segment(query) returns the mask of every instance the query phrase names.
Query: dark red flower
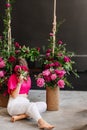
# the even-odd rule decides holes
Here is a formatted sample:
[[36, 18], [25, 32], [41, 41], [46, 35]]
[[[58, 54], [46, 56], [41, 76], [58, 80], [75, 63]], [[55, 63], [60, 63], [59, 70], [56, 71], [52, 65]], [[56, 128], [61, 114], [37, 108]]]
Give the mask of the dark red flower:
[[2, 36], [0, 36], [0, 40], [2, 40]]
[[53, 50], [49, 49], [45, 51], [47, 52], [45, 53], [49, 53]]
[[59, 39], [58, 44], [62, 44], [64, 43], [60, 40]]
[[11, 5], [12, 4], [8, 3], [6, 5], [7, 8], [11, 7]]
[[17, 42], [15, 42], [15, 47], [20, 48], [20, 44]]
[[9, 62], [13, 62], [17, 59], [13, 56], [10, 56], [8, 60]]
[[40, 48], [38, 46], [37, 50], [40, 51]]
[[52, 33], [50, 33], [50, 36], [54, 36], [54, 34]]
[[20, 50], [15, 50], [15, 54], [19, 54], [20, 52]]

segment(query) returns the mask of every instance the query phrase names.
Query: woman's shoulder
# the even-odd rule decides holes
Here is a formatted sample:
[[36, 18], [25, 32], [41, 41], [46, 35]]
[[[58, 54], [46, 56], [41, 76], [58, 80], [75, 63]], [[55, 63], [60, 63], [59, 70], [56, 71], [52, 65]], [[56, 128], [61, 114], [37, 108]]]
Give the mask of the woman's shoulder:
[[13, 80], [17, 78], [16, 75], [17, 74], [12, 74], [10, 77], [10, 79], [14, 79]]

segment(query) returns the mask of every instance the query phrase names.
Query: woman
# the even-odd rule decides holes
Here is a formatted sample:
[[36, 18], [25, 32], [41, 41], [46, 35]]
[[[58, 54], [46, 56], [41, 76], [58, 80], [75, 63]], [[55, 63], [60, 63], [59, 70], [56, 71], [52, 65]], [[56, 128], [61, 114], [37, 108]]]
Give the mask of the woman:
[[12, 116], [11, 121], [14, 122], [17, 120], [29, 117], [35, 119], [37, 121], [39, 128], [43, 128], [50, 129], [54, 128], [54, 126], [49, 124], [50, 123], [48, 123], [41, 117], [40, 113], [44, 112], [45, 110], [46, 112], [46, 103], [44, 102], [38, 102], [34, 103], [29, 101], [30, 100], [26, 97], [28, 97], [28, 93], [31, 87], [31, 80], [28, 73], [29, 72], [27, 64], [25, 60], [21, 58], [17, 61], [15, 68], [14, 66], [14, 72], [10, 77], [8, 81], [8, 91], [9, 95], [10, 95], [8, 104], [7, 108], [8, 114]]

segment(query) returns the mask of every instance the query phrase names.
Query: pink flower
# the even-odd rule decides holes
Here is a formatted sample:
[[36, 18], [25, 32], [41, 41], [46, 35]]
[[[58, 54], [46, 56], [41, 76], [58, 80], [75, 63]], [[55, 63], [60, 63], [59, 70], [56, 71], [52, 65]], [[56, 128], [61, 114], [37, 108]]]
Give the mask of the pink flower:
[[64, 80], [59, 80], [57, 83], [58, 87], [60, 88], [64, 88], [65, 82], [64, 84]]
[[65, 62], [70, 62], [70, 58], [67, 56], [65, 56], [64, 59]]
[[62, 44], [64, 43], [60, 40], [59, 39], [58, 44]]
[[58, 70], [56, 69], [55, 71], [59, 78], [62, 78], [66, 73], [66, 71], [64, 70]]
[[13, 62], [17, 59], [13, 56], [10, 56], [8, 60], [9, 62]]
[[8, 3], [6, 5], [7, 8], [11, 7], [11, 5], [12, 4]]
[[56, 65], [54, 63], [50, 63], [49, 66], [52, 67]]
[[45, 82], [43, 78], [38, 78], [37, 81], [37, 86], [42, 87], [45, 85]]
[[0, 62], [3, 60], [1, 56], [0, 58]]
[[15, 50], [15, 54], [19, 54], [20, 52], [20, 50]]
[[58, 53], [58, 57], [62, 57], [64, 55], [62, 53]]
[[51, 80], [55, 80], [57, 77], [57, 75], [56, 74], [52, 74], [51, 76]]
[[5, 67], [5, 63], [3, 59], [1, 62], [0, 60], [0, 68], [1, 68]]
[[21, 66], [20, 65], [16, 65], [14, 69], [15, 72], [18, 72], [18, 70], [21, 70]]
[[4, 77], [5, 72], [4, 71], [0, 71], [0, 77]]
[[46, 70], [45, 70], [42, 72], [43, 76], [49, 76], [50, 74], [50, 70], [48, 69]]
[[21, 70], [26, 71], [28, 71], [28, 68], [25, 66], [21, 66]]
[[49, 57], [50, 55], [50, 53], [46, 53], [46, 57]]
[[50, 33], [50, 36], [54, 36], [54, 34], [52, 33]]
[[26, 66], [20, 65], [16, 65], [14, 69], [15, 72], [22, 71], [20, 70], [27, 71], [28, 71], [28, 68]]

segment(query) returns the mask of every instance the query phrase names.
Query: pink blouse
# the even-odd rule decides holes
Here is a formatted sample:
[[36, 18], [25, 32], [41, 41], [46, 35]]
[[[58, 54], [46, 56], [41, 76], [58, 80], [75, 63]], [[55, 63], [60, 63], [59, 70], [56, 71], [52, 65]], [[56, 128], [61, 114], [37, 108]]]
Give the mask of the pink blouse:
[[[13, 90], [17, 87], [18, 81], [16, 74], [12, 74], [9, 79], [8, 82], [8, 92], [10, 95], [11, 91], [12, 90]], [[29, 91], [31, 87], [31, 79], [32, 78], [28, 77], [28, 80], [24, 80], [21, 86], [19, 94], [28, 94]]]

